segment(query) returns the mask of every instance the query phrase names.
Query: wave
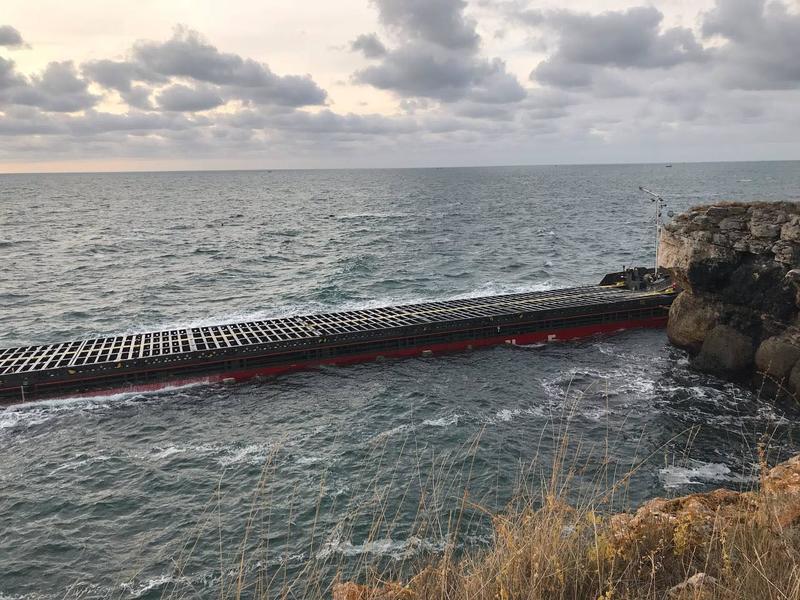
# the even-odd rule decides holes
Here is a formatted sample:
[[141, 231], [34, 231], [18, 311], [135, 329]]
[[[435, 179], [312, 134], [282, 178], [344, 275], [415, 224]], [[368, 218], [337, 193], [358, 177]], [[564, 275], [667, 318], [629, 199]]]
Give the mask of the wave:
[[186, 384], [167, 386], [158, 390], [122, 392], [111, 394], [87, 396], [79, 396], [63, 398], [40, 400], [11, 405], [0, 412], [0, 431], [34, 427], [55, 419], [77, 413], [104, 410], [115, 407], [137, 405], [144, 399], [157, 397], [208, 384], [207, 379]]
[[457, 425], [459, 421], [460, 415], [455, 414], [448, 416], [444, 416], [437, 419], [430, 419], [422, 421], [422, 426], [443, 427], [447, 427], [453, 425]]
[[260, 443], [207, 444], [187, 445], [154, 446], [147, 452], [137, 455], [137, 458], [151, 462], [159, 463], [180, 457], [186, 459], [207, 459], [216, 461], [219, 465], [226, 468], [235, 465], [263, 465], [276, 446], [270, 442], [262, 442]]
[[669, 466], [659, 469], [659, 478], [665, 488], [670, 489], [679, 487], [712, 483], [747, 483], [755, 481], [755, 478], [734, 474], [727, 465], [721, 463], [692, 460], [688, 466]]
[[404, 560], [424, 552], [442, 552], [448, 540], [444, 539], [433, 541], [426, 540], [416, 536], [412, 536], [406, 539], [396, 540], [389, 538], [383, 538], [367, 541], [360, 544], [354, 544], [349, 540], [343, 540], [335, 538], [326, 542], [315, 555], [318, 560], [323, 560], [335, 555], [339, 555], [347, 557], [356, 557], [364, 555], [370, 555], [386, 557], [396, 560]]

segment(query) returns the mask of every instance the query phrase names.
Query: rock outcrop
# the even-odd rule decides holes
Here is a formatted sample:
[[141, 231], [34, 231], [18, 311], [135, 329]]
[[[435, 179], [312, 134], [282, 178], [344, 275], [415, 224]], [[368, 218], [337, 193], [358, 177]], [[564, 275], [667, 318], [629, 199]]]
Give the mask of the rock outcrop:
[[671, 342], [695, 355], [694, 363], [697, 368], [732, 378], [768, 384], [770, 393], [800, 395], [800, 202], [775, 203], [728, 203], [696, 207], [678, 216], [663, 229], [659, 251], [659, 265], [670, 272], [682, 291], [671, 308], [668, 333]]

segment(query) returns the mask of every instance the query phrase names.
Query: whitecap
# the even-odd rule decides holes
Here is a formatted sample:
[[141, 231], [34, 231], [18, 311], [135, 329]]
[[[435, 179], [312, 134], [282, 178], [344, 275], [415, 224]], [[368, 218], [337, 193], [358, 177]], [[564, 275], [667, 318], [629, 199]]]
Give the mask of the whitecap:
[[129, 391], [114, 393], [40, 400], [13, 405], [0, 412], [0, 430], [21, 427], [30, 427], [47, 422], [62, 415], [106, 409], [116, 405], [130, 405], [135, 400], [208, 384], [208, 378], [203, 379], [184, 384], [169, 385], [157, 390], [139, 391]]
[[380, 432], [373, 436], [370, 440], [372, 442], [382, 441], [387, 438], [400, 433], [413, 430], [412, 426], [408, 424], [402, 424], [390, 429]]
[[120, 584], [120, 588], [127, 592], [133, 598], [140, 598], [152, 590], [160, 588], [171, 583], [176, 583], [177, 581], [170, 575], [165, 574], [150, 579], [137, 585], [132, 582], [124, 583]]
[[496, 418], [500, 421], [505, 422], [509, 422], [521, 414], [521, 409], [502, 409], [496, 413]]
[[48, 474], [50, 476], [62, 471], [75, 471], [84, 466], [85, 466], [101, 462], [105, 462], [111, 460], [113, 456], [99, 455], [78, 460], [67, 462], [58, 467]]
[[727, 465], [720, 463], [696, 461], [689, 461], [687, 466], [672, 465], [659, 469], [659, 477], [664, 487], [668, 489], [691, 485], [700, 485], [708, 483], [747, 483], [754, 479], [733, 473]]
[[461, 415], [455, 414], [449, 416], [444, 416], [437, 419], [431, 419], [422, 421], [422, 426], [445, 427], [458, 424], [459, 419]]
[[263, 464], [267, 457], [272, 446], [271, 444], [260, 444], [256, 443], [247, 445], [242, 447], [226, 449], [225, 453], [217, 459], [221, 465], [226, 467], [235, 464], [249, 464], [254, 465]]
[[332, 539], [326, 542], [317, 553], [316, 558], [323, 560], [335, 554], [350, 557], [365, 555], [387, 556], [395, 560], [401, 560], [415, 555], [424, 550], [435, 551], [443, 549], [445, 544], [444, 540], [435, 543], [413, 536], [403, 540], [394, 540], [390, 538], [383, 538], [372, 540], [359, 544], [354, 544], [349, 540]]

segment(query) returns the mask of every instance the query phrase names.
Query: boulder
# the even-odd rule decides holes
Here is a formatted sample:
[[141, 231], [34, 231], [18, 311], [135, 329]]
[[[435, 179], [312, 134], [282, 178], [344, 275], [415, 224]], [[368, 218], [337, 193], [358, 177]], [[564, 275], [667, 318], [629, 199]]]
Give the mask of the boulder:
[[752, 339], [731, 326], [725, 325], [716, 325], [706, 336], [695, 362], [696, 366], [703, 370], [739, 379], [749, 375], [753, 363], [754, 353]]
[[768, 240], [775, 241], [781, 236], [781, 226], [774, 223], [766, 222], [752, 221], [750, 224], [750, 234], [754, 237]]
[[779, 383], [788, 380], [791, 371], [800, 359], [800, 348], [788, 339], [774, 336], [763, 341], [759, 346], [755, 356], [755, 363], [758, 371], [768, 374]]
[[738, 230], [739, 232], [748, 228], [748, 219], [743, 215], [739, 216], [735, 216], [727, 217], [721, 220], [718, 226], [723, 231]]
[[800, 362], [798, 362], [792, 369], [789, 375], [788, 384], [789, 390], [794, 393], [796, 397], [800, 397]]
[[776, 261], [780, 262], [793, 268], [800, 266], [800, 245], [791, 241], [780, 240], [773, 245], [771, 249]]
[[787, 222], [782, 225], [780, 236], [781, 240], [791, 242], [800, 243], [800, 216], [794, 214]]
[[689, 292], [685, 291], [680, 293], [673, 303], [670, 308], [667, 332], [670, 341], [675, 345], [694, 352], [699, 351], [709, 331], [715, 327], [719, 318], [719, 310], [716, 304], [705, 299], [697, 297]]

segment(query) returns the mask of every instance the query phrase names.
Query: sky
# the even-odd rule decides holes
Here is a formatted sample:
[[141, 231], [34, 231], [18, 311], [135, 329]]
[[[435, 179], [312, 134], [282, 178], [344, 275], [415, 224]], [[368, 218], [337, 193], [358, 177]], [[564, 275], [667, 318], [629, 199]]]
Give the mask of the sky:
[[0, 16], [0, 172], [397, 167], [800, 159], [800, 0], [560, 0], [305, 0], [140, 0], [131, 3], [100, 0], [3, 0]]

